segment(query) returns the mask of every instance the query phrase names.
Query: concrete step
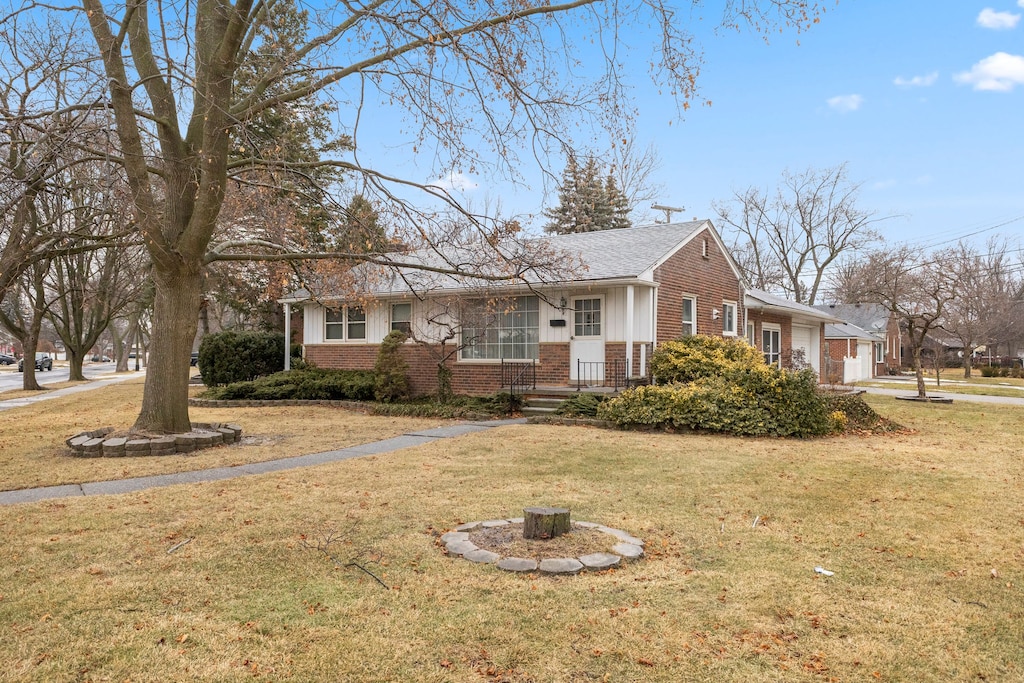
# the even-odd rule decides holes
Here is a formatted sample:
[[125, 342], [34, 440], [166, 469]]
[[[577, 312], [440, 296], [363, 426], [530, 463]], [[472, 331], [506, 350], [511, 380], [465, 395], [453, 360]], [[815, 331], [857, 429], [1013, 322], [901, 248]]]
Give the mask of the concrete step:
[[524, 400], [524, 405], [533, 408], [557, 409], [564, 400], [563, 398], [543, 397], [529, 397]]
[[520, 411], [524, 417], [535, 416], [541, 416], [554, 415], [556, 408], [552, 407], [537, 407], [526, 405]]

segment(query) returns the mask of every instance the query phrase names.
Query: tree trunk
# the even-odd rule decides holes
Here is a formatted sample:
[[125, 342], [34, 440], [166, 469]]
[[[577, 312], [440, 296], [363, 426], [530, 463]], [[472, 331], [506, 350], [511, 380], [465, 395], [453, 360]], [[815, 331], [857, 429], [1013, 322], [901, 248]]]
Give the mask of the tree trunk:
[[569, 532], [570, 528], [570, 510], [562, 508], [541, 507], [524, 508], [524, 529], [523, 534], [525, 539], [551, 539]]
[[188, 389], [191, 349], [198, 325], [202, 278], [202, 262], [183, 264], [172, 272], [154, 267], [155, 296], [150, 349], [142, 406], [133, 430], [154, 433], [186, 432], [191, 429], [188, 411]]
[[36, 321], [34, 317], [27, 335], [19, 340], [22, 344], [23, 356], [22, 362], [23, 374], [23, 390], [38, 391], [42, 389], [35, 376], [35, 355], [39, 337], [40, 325]]
[[69, 366], [69, 381], [84, 381], [83, 366], [85, 351], [78, 349], [73, 349], [65, 343], [65, 347]]
[[971, 378], [972, 366], [972, 353], [964, 353], [964, 378], [967, 379]]
[[922, 348], [916, 344], [912, 352], [915, 371], [917, 385], [918, 397], [922, 399], [927, 397], [922, 365], [921, 354]]

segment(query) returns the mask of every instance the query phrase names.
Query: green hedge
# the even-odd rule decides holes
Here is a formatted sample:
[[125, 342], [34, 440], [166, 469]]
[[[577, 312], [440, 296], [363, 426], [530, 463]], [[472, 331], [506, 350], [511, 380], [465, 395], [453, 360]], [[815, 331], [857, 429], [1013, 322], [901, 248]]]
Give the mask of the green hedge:
[[228, 331], [206, 335], [200, 344], [198, 362], [204, 384], [213, 387], [251, 380], [284, 370], [284, 334], [263, 332], [244, 332]]
[[375, 377], [373, 371], [349, 370], [330, 370], [310, 368], [280, 372], [251, 381], [234, 383], [208, 390], [203, 398], [226, 400], [370, 400], [374, 399]]

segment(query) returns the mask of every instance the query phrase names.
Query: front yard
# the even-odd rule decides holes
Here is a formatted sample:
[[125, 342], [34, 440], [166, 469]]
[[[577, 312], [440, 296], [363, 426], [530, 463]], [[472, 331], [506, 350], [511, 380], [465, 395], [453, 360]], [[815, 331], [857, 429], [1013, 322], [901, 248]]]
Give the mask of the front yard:
[[[627, 432], [537, 425], [511, 426], [389, 454], [270, 475], [88, 499], [79, 498], [0, 508], [5, 560], [0, 567], [0, 680], [141, 680], [562, 681], [1018, 681], [1024, 676], [1019, 647], [1024, 637], [1024, 527], [1019, 408], [983, 405], [909, 405], [869, 396], [872, 407], [918, 433], [801, 441]], [[574, 519], [605, 523], [645, 538], [648, 557], [621, 570], [561, 578], [511, 574], [442, 556], [435, 536], [463, 521], [520, 515], [526, 505], [570, 506]], [[4, 415], [21, 429], [3, 432], [2, 482], [109, 477], [163, 465], [122, 460], [77, 461], [54, 456], [51, 445], [77, 429], [112, 422], [115, 405], [137, 408], [131, 387], [113, 387], [71, 398], [95, 406], [88, 420], [70, 417], [74, 406], [51, 401]], [[399, 422], [328, 409], [306, 416], [277, 409], [193, 410], [195, 420], [231, 419], [253, 434], [292, 434], [275, 445], [215, 449], [186, 459], [188, 463], [283, 456], [308, 437], [333, 441], [384, 438]], [[388, 585], [386, 589], [355, 567], [341, 568], [307, 545], [335, 531], [329, 551], [343, 564], [354, 558]]]

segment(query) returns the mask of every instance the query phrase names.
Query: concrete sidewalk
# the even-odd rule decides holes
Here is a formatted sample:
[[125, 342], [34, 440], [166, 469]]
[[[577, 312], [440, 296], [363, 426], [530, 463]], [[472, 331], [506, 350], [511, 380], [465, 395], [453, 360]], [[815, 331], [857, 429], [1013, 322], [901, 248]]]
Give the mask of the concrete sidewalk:
[[51, 391], [42, 391], [35, 395], [5, 400], [0, 400], [0, 411], [21, 407], [44, 401], [82, 392], [89, 391], [132, 379], [145, 377], [145, 370], [126, 374], [108, 375], [100, 377], [88, 378], [86, 383]]
[[[1009, 405], [1024, 406], [1024, 396], [1018, 397], [978, 395], [958, 393], [954, 391], [944, 391], [942, 387], [936, 387], [933, 382], [925, 385], [928, 397], [942, 397], [951, 399], [955, 402], [970, 402]], [[903, 396], [917, 396], [917, 391], [915, 385], [902, 388], [855, 387], [855, 389], [861, 389], [868, 393], [873, 394], [898, 397]]]
[[452, 438], [510, 424], [525, 424], [525, 418], [470, 422], [411, 432], [384, 440], [331, 451], [228, 467], [222, 467], [127, 479], [16, 490], [0, 492], [0, 506], [35, 502], [50, 499], [100, 495], [115, 495], [171, 485], [208, 482], [325, 464], [358, 457], [387, 453], [432, 442], [441, 439]]

